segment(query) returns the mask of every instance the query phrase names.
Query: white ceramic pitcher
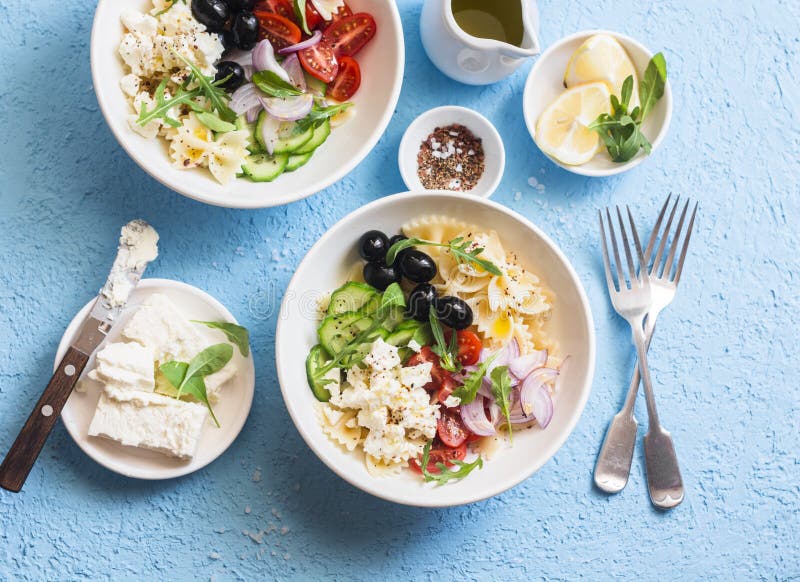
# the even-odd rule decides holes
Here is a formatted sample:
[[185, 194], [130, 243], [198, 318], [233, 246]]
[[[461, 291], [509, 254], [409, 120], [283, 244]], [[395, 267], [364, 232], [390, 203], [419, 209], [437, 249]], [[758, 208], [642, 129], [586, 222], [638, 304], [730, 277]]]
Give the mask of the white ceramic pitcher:
[[456, 80], [467, 84], [480, 85], [494, 83], [513, 73], [522, 63], [524, 59], [539, 54], [538, 27], [538, 10], [535, 0], [520, 0], [523, 29], [523, 39], [519, 46], [496, 40], [473, 36], [464, 31], [455, 20], [452, 9], [452, 0], [425, 0], [421, 16], [420, 28], [423, 45], [431, 61], [446, 75]]

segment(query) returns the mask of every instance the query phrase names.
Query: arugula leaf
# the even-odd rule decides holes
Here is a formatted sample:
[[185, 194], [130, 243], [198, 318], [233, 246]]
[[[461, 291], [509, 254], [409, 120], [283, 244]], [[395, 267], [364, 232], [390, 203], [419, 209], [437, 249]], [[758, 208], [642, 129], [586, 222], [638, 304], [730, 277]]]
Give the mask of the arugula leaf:
[[666, 78], [666, 63], [662, 53], [658, 53], [650, 60], [640, 85], [639, 91], [641, 104], [629, 112], [628, 109], [633, 90], [633, 76], [626, 77], [619, 96], [611, 95], [611, 113], [603, 113], [587, 127], [598, 133], [613, 161], [620, 163], [628, 162], [642, 149], [648, 155], [653, 148], [641, 129], [641, 124], [664, 93]]
[[249, 339], [249, 333], [246, 327], [227, 322], [202, 321], [192, 320], [193, 323], [201, 324], [213, 329], [218, 329], [223, 331], [229, 341], [237, 346], [240, 352], [243, 357], [248, 357], [250, 352]]
[[499, 353], [495, 353], [485, 361], [481, 363], [477, 369], [466, 376], [462, 385], [455, 389], [452, 393], [452, 395], [459, 398], [462, 405], [472, 402], [476, 397], [479, 389], [491, 363], [498, 357]]
[[217, 115], [206, 111], [196, 112], [198, 120], [209, 129], [217, 133], [225, 133], [233, 131], [237, 128], [235, 125], [226, 121], [224, 121]]
[[490, 376], [492, 383], [492, 393], [507, 421], [509, 436], [512, 441], [512, 427], [510, 417], [510, 406], [509, 395], [511, 391], [511, 379], [508, 370], [508, 366], [498, 366], [492, 370]]
[[302, 29], [307, 35], [311, 35], [312, 33], [309, 28], [306, 17], [306, 0], [294, 0], [293, 5], [294, 10], [296, 17], [300, 24]]
[[221, 119], [228, 122], [232, 122], [236, 120], [237, 116], [230, 108], [227, 103], [230, 98], [229, 94], [220, 86], [228, 79], [221, 79], [216, 81], [211, 77], [207, 77], [190, 61], [173, 49], [174, 55], [184, 62], [191, 72], [191, 78], [186, 82], [192, 81], [196, 82], [201, 93], [211, 104], [212, 110], [217, 111]]
[[391, 266], [400, 252], [408, 248], [416, 246], [431, 246], [444, 247], [448, 249], [456, 260], [457, 264], [467, 263], [471, 263], [494, 275], [499, 276], [503, 275], [502, 271], [491, 261], [478, 257], [485, 250], [479, 246], [471, 250], [467, 250], [474, 243], [461, 237], [458, 237], [446, 243], [438, 243], [417, 238], [411, 238], [400, 240], [391, 246], [386, 255], [386, 263]]
[[667, 75], [666, 62], [663, 53], [659, 52], [650, 61], [646, 69], [644, 77], [640, 83], [641, 120], [645, 119], [657, 102], [663, 96]]
[[144, 126], [156, 119], [162, 119], [163, 122], [173, 127], [180, 127], [181, 123], [177, 120], [169, 116], [169, 111], [174, 107], [178, 105], [187, 105], [195, 111], [202, 109], [195, 103], [194, 99], [200, 95], [200, 90], [196, 89], [191, 91], [187, 91], [182, 87], [178, 87], [175, 97], [165, 98], [165, 93], [168, 80], [164, 79], [157, 87], [154, 96], [156, 101], [156, 105], [152, 110], [148, 111], [146, 103], [142, 105], [137, 122], [139, 125]]
[[211, 346], [205, 349], [198, 354], [189, 362], [187, 370], [182, 382], [178, 387], [178, 397], [190, 379], [194, 377], [203, 377], [217, 372], [229, 362], [233, 354], [233, 349], [230, 344], [224, 343], [220, 343]]
[[471, 473], [474, 469], [483, 467], [483, 460], [480, 456], [474, 461], [470, 463], [458, 460], [449, 461], [459, 469], [453, 470], [444, 463], [439, 461], [435, 466], [441, 471], [438, 474], [432, 473], [428, 470], [429, 459], [433, 440], [429, 440], [425, 445], [420, 463], [420, 467], [423, 477], [426, 482], [436, 482], [438, 487], [452, 480], [462, 479]]
[[273, 71], [265, 70], [253, 74], [252, 81], [261, 91], [272, 97], [281, 98], [286, 98], [301, 95], [303, 92], [293, 85], [284, 80]]
[[429, 309], [429, 321], [436, 345], [432, 346], [431, 349], [440, 359], [440, 364], [442, 368], [451, 372], [457, 372], [461, 369], [461, 365], [456, 356], [458, 352], [457, 339], [455, 331], [451, 332], [451, 340], [449, 344], [446, 341], [441, 323], [436, 315], [434, 307], [431, 305]]
[[312, 126], [316, 127], [323, 123], [327, 119], [336, 115], [345, 110], [353, 105], [351, 102], [346, 102], [338, 104], [324, 107], [314, 106], [309, 114], [304, 118], [296, 122], [298, 127], [304, 131]]
[[405, 307], [406, 305], [405, 297], [401, 287], [398, 283], [391, 283], [385, 290], [381, 299], [380, 308], [383, 309], [387, 309], [393, 307]]
[[183, 386], [183, 391], [206, 405], [217, 427], [221, 426], [215, 415], [208, 399], [205, 383], [202, 377], [198, 376], [193, 377], [187, 380], [186, 375], [190, 364], [182, 362], [170, 361], [159, 366], [159, 370], [170, 383], [179, 391], [182, 384]]

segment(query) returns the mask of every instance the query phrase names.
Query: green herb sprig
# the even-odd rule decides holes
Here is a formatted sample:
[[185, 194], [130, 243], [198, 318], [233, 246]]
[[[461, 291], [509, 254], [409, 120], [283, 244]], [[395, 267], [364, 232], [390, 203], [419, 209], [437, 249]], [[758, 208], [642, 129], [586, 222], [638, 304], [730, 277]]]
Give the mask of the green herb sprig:
[[252, 77], [252, 81], [259, 90], [271, 97], [282, 98], [292, 97], [301, 95], [304, 93], [293, 85], [286, 81], [273, 71], [269, 70], [265, 70], [254, 73]]
[[498, 357], [499, 353], [495, 353], [485, 361], [481, 363], [477, 369], [466, 376], [462, 385], [455, 389], [452, 393], [452, 395], [459, 398], [462, 405], [471, 403], [476, 397], [479, 389], [491, 363]]
[[499, 276], [503, 275], [502, 271], [491, 261], [480, 257], [485, 249], [481, 247], [478, 247], [468, 250], [473, 243], [463, 237], [458, 237], [451, 240], [447, 243], [438, 243], [417, 238], [410, 238], [401, 240], [392, 245], [388, 251], [386, 257], [386, 264], [392, 265], [400, 252], [408, 248], [418, 246], [434, 246], [447, 248], [451, 253], [458, 264], [468, 263], [479, 267], [493, 275]]
[[439, 356], [441, 367], [446, 370], [455, 373], [461, 370], [461, 365], [457, 358], [458, 352], [457, 334], [453, 330], [451, 333], [450, 342], [446, 340], [443, 329], [432, 304], [429, 309], [429, 321], [435, 344], [430, 348], [434, 353]]
[[180, 60], [184, 62], [191, 72], [190, 79], [183, 85], [186, 86], [192, 81], [196, 83], [198, 88], [211, 105], [212, 111], [216, 111], [221, 119], [228, 122], [234, 122], [237, 117], [236, 113], [232, 111], [228, 105], [230, 97], [226, 91], [220, 86], [228, 81], [228, 77], [215, 81], [214, 78], [205, 76], [195, 65], [175, 50], [172, 51]]
[[154, 95], [156, 103], [152, 110], [147, 110], [147, 105], [143, 103], [137, 121], [139, 125], [144, 126], [156, 119], [162, 119], [164, 123], [173, 127], [180, 127], [181, 123], [177, 120], [169, 116], [169, 111], [174, 107], [180, 105], [186, 105], [196, 112], [203, 109], [193, 100], [201, 94], [199, 88], [189, 91], [186, 90], [182, 87], [178, 87], [176, 94], [169, 98], [165, 97], [165, 92], [168, 80], [164, 79], [157, 87]]
[[248, 357], [250, 352], [249, 339], [249, 333], [246, 327], [231, 323], [220, 321], [204, 321], [192, 320], [193, 323], [201, 324], [213, 329], [218, 329], [222, 331], [230, 342], [236, 345], [243, 357]]
[[509, 435], [509, 437], [513, 442], [512, 433], [512, 427], [510, 417], [510, 403], [509, 396], [512, 388], [510, 375], [508, 370], [508, 366], [498, 366], [492, 370], [490, 376], [492, 383], [492, 393], [503, 414], [506, 418]]
[[350, 102], [339, 103], [339, 104], [321, 107], [314, 105], [311, 112], [304, 118], [296, 122], [299, 129], [304, 131], [311, 127], [315, 128], [322, 124], [325, 120], [331, 118], [354, 105]]
[[174, 361], [170, 361], [160, 365], [159, 370], [165, 377], [177, 390], [176, 398], [180, 398], [183, 393], [189, 394], [206, 405], [216, 425], [220, 428], [220, 424], [215, 415], [208, 399], [204, 378], [222, 369], [231, 360], [233, 353], [232, 345], [225, 343], [210, 346], [195, 356], [189, 363]]
[[440, 470], [440, 474], [432, 473], [428, 470], [431, 449], [433, 440], [426, 442], [420, 463], [420, 467], [423, 477], [426, 482], [436, 482], [437, 486], [443, 485], [453, 480], [463, 479], [475, 469], [483, 467], [483, 460], [480, 456], [474, 461], [470, 463], [458, 460], [448, 461], [456, 466], [456, 470], [452, 469], [442, 462], [438, 462], [435, 466]]
[[628, 109], [633, 91], [633, 76], [628, 76], [623, 83], [620, 96], [612, 95], [610, 99], [611, 105], [611, 113], [603, 113], [587, 127], [598, 133], [613, 161], [619, 163], [630, 161], [642, 148], [648, 155], [653, 147], [641, 130], [642, 123], [664, 93], [667, 74], [665, 58], [662, 53], [658, 53], [650, 61], [639, 87], [640, 105], [635, 107], [629, 113]]

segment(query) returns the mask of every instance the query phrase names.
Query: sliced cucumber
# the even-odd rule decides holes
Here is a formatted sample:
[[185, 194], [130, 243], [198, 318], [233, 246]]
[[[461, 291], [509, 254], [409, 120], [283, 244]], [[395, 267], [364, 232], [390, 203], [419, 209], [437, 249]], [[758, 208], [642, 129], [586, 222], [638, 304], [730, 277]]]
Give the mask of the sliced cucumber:
[[331, 356], [339, 353], [346, 345], [354, 340], [358, 334], [371, 326], [373, 322], [372, 318], [360, 312], [348, 312], [335, 315], [330, 315], [324, 318], [318, 330], [318, 334], [320, 343]]
[[247, 123], [245, 116], [239, 116], [236, 121], [236, 130], [247, 130], [249, 133], [248, 141], [249, 143], [247, 148], [250, 153], [261, 153], [265, 152], [256, 136], [256, 131], [257, 125], [254, 123]]
[[385, 328], [393, 332], [400, 323], [404, 321], [405, 317], [404, 310], [398, 307], [394, 307], [389, 311], [388, 315], [383, 324]]
[[379, 292], [373, 287], [364, 283], [356, 282], [348, 282], [333, 292], [330, 301], [327, 312], [330, 315], [334, 315], [349, 312], [360, 311], [366, 306], [370, 305], [376, 300], [380, 300]]
[[320, 95], [325, 95], [327, 91], [327, 84], [311, 75], [307, 74], [305, 75], [308, 88], [311, 93], [316, 93]]
[[283, 122], [278, 132], [278, 139], [275, 145], [274, 153], [294, 153], [313, 138], [314, 132], [313, 127], [309, 127], [305, 130], [300, 130], [295, 122]]
[[274, 180], [284, 172], [288, 162], [288, 155], [284, 154], [279, 154], [272, 156], [264, 154], [254, 154], [247, 157], [246, 161], [242, 168], [245, 174], [254, 182], [269, 182]]
[[[315, 397], [322, 402], [326, 402], [330, 399], [331, 395], [324, 381], [327, 374], [320, 376], [319, 371], [327, 362], [325, 351], [321, 345], [315, 345], [310, 351], [306, 360], [306, 369], [308, 382]], [[339, 372], [338, 368], [334, 369]]]
[[389, 335], [386, 339], [386, 343], [399, 347], [406, 346], [413, 338], [416, 332], [416, 329], [403, 329], [399, 330], [396, 330]]
[[328, 119], [325, 119], [323, 123], [314, 129], [312, 138], [306, 143], [295, 151], [296, 154], [300, 154], [311, 153], [326, 141], [331, 131], [330, 123]]
[[288, 162], [285, 171], [288, 172], [292, 172], [306, 164], [311, 158], [313, 156], [313, 152], [310, 152], [306, 154], [293, 154], [289, 155]]

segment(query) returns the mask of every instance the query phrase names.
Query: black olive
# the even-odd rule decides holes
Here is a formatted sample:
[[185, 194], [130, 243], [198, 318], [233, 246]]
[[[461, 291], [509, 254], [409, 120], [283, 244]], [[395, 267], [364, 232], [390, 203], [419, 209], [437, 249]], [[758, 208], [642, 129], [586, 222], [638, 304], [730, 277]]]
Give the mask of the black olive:
[[256, 0], [227, 0], [231, 11], [233, 13], [244, 11], [252, 11], [256, 3]]
[[196, 20], [205, 26], [208, 32], [217, 33], [221, 32], [229, 18], [231, 13], [228, 3], [224, 0], [192, 0], [191, 4], [192, 14]]
[[435, 313], [439, 320], [445, 325], [454, 329], [459, 330], [465, 329], [471, 325], [473, 321], [473, 313], [471, 308], [464, 301], [459, 298], [451, 296], [446, 296], [438, 299], [435, 303]]
[[222, 61], [217, 64], [217, 72], [215, 76], [215, 82], [227, 78], [229, 79], [221, 85], [227, 92], [233, 92], [245, 82], [245, 73], [243, 67], [235, 61]]
[[234, 42], [232, 33], [230, 30], [226, 30], [220, 33], [220, 39], [225, 53], [233, 49], [237, 48]]
[[385, 234], [377, 230], [369, 230], [360, 237], [358, 249], [360, 256], [367, 261], [376, 261], [383, 260], [389, 247], [388, 239]]
[[423, 283], [416, 286], [411, 292], [408, 297], [406, 314], [410, 317], [418, 321], [427, 322], [429, 319], [430, 306], [436, 303], [437, 293], [435, 287], [428, 283]]
[[399, 270], [394, 265], [390, 266], [386, 265], [384, 261], [372, 261], [365, 264], [363, 271], [364, 280], [370, 285], [382, 291], [383, 291], [391, 284], [400, 281], [401, 276]]
[[399, 260], [400, 269], [403, 275], [408, 279], [414, 282], [419, 283], [427, 282], [434, 278], [437, 272], [436, 264], [430, 256], [418, 250], [412, 249], [408, 249]]
[[231, 29], [232, 37], [235, 46], [242, 50], [250, 50], [254, 48], [258, 42], [259, 38], [259, 22], [255, 15], [251, 12], [245, 11], [235, 15]]

